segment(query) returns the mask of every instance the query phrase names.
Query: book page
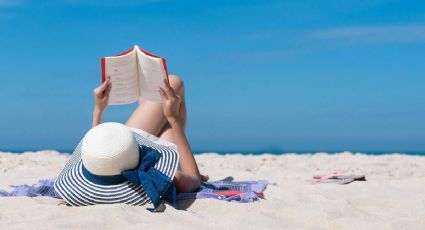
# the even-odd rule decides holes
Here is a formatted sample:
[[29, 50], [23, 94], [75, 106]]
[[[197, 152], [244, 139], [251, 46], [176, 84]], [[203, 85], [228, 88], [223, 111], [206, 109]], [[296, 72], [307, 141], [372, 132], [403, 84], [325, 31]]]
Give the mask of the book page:
[[140, 97], [147, 100], [158, 102], [162, 101], [159, 91], [159, 87], [164, 87], [164, 79], [167, 78], [162, 60], [163, 59], [150, 56], [145, 54], [139, 50], [137, 50], [137, 55], [139, 67]]
[[136, 55], [135, 48], [134, 50], [122, 56], [108, 57], [105, 58], [105, 69], [106, 75], [111, 77], [112, 88], [110, 93], [108, 105], [126, 104], [131, 103], [137, 101], [139, 97], [139, 86], [138, 71]]

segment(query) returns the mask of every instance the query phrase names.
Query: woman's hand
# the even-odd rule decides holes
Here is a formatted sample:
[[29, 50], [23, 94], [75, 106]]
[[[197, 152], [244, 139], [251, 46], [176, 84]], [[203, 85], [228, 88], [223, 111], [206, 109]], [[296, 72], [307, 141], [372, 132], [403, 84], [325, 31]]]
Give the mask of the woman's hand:
[[109, 96], [112, 86], [109, 75], [105, 82], [104, 80], [102, 85], [94, 89], [94, 93], [95, 107], [93, 113], [93, 121], [92, 126], [94, 127], [100, 124], [102, 119], [102, 114], [104, 111], [108, 103]]
[[109, 96], [112, 86], [112, 85], [109, 75], [106, 80], [103, 83], [103, 84], [96, 88], [94, 90], [95, 110], [97, 110], [99, 112], [103, 112], [105, 109], [108, 103]]
[[160, 94], [162, 98], [164, 114], [169, 122], [171, 126], [173, 122], [179, 122], [180, 118], [180, 110], [181, 98], [175, 93], [174, 89], [170, 86], [168, 81], [164, 78], [164, 84], [165, 82], [163, 89], [161, 86], [159, 89]]

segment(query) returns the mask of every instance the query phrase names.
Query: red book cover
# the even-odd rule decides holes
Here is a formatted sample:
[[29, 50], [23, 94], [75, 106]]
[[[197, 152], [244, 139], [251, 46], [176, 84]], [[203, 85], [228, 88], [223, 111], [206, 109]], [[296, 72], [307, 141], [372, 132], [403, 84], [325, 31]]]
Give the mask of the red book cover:
[[[167, 79], [168, 83], [169, 82], [168, 73], [166, 62], [167, 61], [163, 58], [159, 56], [153, 54], [149, 52], [144, 50], [139, 47], [139, 50], [145, 54], [152, 57], [159, 58], [161, 59], [163, 64]], [[106, 79], [105, 62], [105, 57], [101, 58], [101, 62], [102, 80], [102, 84]], [[114, 56], [122, 56], [127, 54], [134, 50], [135, 47], [131, 48], [131, 49], [124, 52], [120, 53]]]

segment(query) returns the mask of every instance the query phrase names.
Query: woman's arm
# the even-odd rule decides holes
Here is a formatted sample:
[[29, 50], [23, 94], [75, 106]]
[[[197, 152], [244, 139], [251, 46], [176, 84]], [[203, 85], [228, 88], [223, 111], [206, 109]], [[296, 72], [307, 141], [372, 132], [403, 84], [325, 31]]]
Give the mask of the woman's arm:
[[98, 125], [102, 122], [102, 119], [103, 111], [101, 111], [95, 107], [93, 113], [93, 118], [92, 127], [94, 127]]
[[198, 189], [200, 185], [201, 181], [201, 176], [191, 149], [181, 124], [179, 121], [170, 119], [169, 121], [172, 131], [175, 143], [177, 146], [181, 164], [180, 165], [180, 171], [177, 172], [174, 179], [178, 192], [192, 192]]
[[180, 159], [180, 164], [181, 170], [176, 174], [175, 179], [176, 186], [178, 191], [183, 192], [191, 192], [199, 188], [201, 181], [201, 176], [191, 149], [185, 134], [183, 125], [182, 124], [180, 116], [180, 107], [181, 99], [174, 91], [166, 80], [164, 88], [160, 88], [160, 92], [163, 102], [163, 107], [164, 113], [172, 129], [173, 138], [176, 145], [177, 145]]
[[98, 87], [94, 89], [94, 94], [95, 106], [93, 112], [93, 120], [92, 127], [94, 127], [100, 124], [102, 119], [102, 115], [108, 103], [109, 96], [112, 86], [112, 84], [110, 80], [110, 77], [106, 77], [108, 78]]

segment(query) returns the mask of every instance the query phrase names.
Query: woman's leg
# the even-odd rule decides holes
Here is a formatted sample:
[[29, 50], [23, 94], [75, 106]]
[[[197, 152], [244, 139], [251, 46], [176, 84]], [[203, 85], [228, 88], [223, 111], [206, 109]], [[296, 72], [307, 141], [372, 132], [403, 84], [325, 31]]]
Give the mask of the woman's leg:
[[138, 128], [156, 136], [160, 136], [160, 133], [167, 121], [163, 112], [163, 108], [161, 103], [157, 103], [141, 99], [139, 101], [139, 106], [135, 110], [128, 120], [126, 126]]
[[[166, 135], [161, 138], [163, 132], [168, 129], [169, 125], [165, 116], [163, 112], [163, 108], [162, 104], [140, 99], [139, 102], [139, 106], [135, 110], [128, 120], [126, 126], [138, 128], [163, 139], [173, 142], [171, 135]], [[175, 91], [182, 99], [182, 102], [180, 108], [180, 117], [184, 128], [186, 124], [186, 107], [184, 99], [184, 90], [183, 81], [179, 77], [174, 75], [169, 76], [170, 85]]]

